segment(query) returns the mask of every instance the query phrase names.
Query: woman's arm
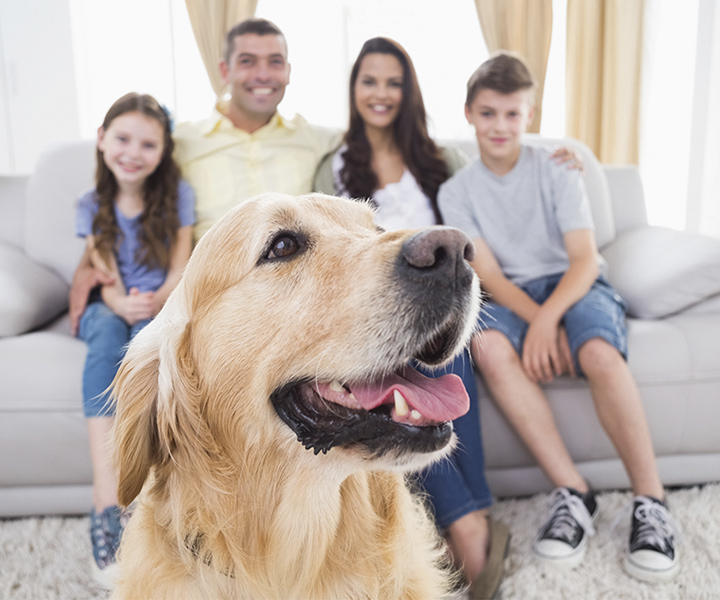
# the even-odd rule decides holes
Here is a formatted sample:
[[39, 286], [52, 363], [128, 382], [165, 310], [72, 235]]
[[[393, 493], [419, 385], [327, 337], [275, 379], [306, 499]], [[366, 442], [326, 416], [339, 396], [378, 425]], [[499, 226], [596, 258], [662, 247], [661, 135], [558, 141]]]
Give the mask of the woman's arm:
[[75, 271], [69, 295], [69, 313], [72, 335], [77, 335], [79, 328], [80, 320], [86, 308], [89, 295], [92, 289], [98, 285], [110, 285], [115, 281], [113, 276], [94, 267], [91, 258], [91, 248], [87, 244], [85, 251], [78, 266]]

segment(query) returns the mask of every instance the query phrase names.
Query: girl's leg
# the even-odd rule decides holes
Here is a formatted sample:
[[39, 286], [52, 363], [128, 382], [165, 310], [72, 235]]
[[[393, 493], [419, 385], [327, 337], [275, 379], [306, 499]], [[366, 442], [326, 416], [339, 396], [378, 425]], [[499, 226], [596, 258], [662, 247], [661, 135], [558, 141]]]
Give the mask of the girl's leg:
[[80, 328], [80, 337], [89, 345], [83, 375], [83, 390], [84, 410], [88, 426], [91, 457], [93, 468], [93, 501], [96, 513], [100, 513], [106, 508], [117, 504], [115, 475], [112, 466], [112, 454], [109, 445], [109, 435], [113, 420], [113, 411], [110, 405], [107, 390], [116, 374], [129, 333], [128, 325], [102, 302], [96, 302], [89, 305], [81, 319]]
[[96, 513], [100, 515], [107, 507], [118, 505], [117, 492], [117, 480], [112, 461], [112, 451], [109, 441], [114, 417], [90, 417], [86, 419], [88, 430], [91, 459], [93, 468], [93, 503]]

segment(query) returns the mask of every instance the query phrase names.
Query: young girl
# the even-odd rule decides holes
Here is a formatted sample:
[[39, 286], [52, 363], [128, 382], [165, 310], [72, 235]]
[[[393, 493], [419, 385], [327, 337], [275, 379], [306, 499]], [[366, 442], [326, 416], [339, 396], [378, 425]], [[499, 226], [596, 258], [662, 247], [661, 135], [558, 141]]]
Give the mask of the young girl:
[[116, 484], [108, 441], [113, 421], [113, 411], [107, 390], [114, 378], [128, 342], [157, 314], [178, 282], [191, 250], [191, 227], [194, 222], [194, 195], [189, 185], [180, 179], [180, 172], [172, 157], [173, 149], [169, 116], [152, 96], [130, 93], [114, 102], [98, 131], [96, 188], [79, 199], [77, 217], [77, 235], [86, 238], [88, 253], [93, 266], [103, 271], [113, 283], [95, 289], [81, 320], [79, 335], [89, 345], [83, 376], [84, 411], [87, 421], [93, 472], [93, 506], [90, 529], [96, 574], [101, 582], [107, 585], [125, 520], [117, 504]]

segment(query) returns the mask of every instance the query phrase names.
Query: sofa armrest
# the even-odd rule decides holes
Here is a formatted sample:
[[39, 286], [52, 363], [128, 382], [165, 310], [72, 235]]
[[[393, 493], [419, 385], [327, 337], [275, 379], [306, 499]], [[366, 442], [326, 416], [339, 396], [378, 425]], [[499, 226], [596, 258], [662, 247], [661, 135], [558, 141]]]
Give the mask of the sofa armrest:
[[603, 165], [609, 188], [615, 224], [616, 234], [632, 229], [649, 225], [642, 182], [636, 165]]
[[659, 318], [679, 312], [704, 300], [720, 293], [720, 240], [707, 236], [679, 231], [662, 227], [646, 226], [621, 232], [614, 241], [601, 251], [609, 266], [608, 280], [628, 303], [630, 316], [648, 319]]
[[64, 281], [55, 273], [31, 260], [21, 249], [6, 243], [0, 243], [0, 337], [7, 337], [21, 334], [32, 330], [54, 319], [68, 308], [68, 288]]

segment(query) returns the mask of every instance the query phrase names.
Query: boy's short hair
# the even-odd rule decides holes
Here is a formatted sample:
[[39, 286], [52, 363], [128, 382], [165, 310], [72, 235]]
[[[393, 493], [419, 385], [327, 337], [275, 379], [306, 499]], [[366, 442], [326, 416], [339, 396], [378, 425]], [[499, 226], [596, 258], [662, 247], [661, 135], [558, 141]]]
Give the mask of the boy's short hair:
[[521, 90], [528, 90], [530, 102], [534, 104], [537, 83], [523, 58], [518, 53], [502, 50], [492, 54], [473, 74], [468, 81], [467, 85], [466, 106], [470, 106], [479, 92], [485, 89], [490, 89], [503, 94], [511, 94]]
[[248, 18], [235, 25], [227, 34], [225, 47], [224, 58], [227, 63], [229, 63], [234, 47], [234, 40], [236, 37], [248, 34], [255, 34], [260, 36], [269, 35], [277, 35], [284, 39], [284, 35], [277, 25], [267, 19], [259, 18]]

